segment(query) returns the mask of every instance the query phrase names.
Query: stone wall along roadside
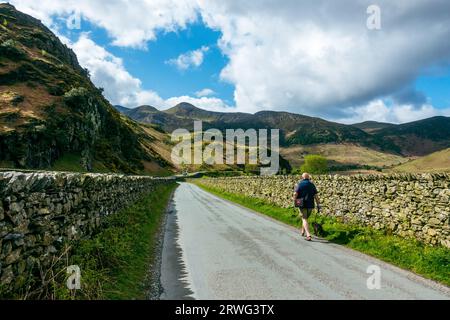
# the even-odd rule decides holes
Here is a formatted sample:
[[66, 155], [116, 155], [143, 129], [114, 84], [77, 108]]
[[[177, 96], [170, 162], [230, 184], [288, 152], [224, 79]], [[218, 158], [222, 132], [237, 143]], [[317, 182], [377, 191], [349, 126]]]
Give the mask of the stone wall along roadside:
[[138, 176], [44, 172], [27, 173], [14, 171], [9, 172], [0, 172], [0, 285], [6, 286], [18, 284], [28, 275], [30, 270], [39, 265], [44, 271], [62, 251], [64, 243], [90, 237], [101, 226], [103, 218], [131, 204], [144, 194], [150, 192], [159, 184], [168, 182], [172, 178], [158, 178]]
[[[361, 225], [390, 230], [394, 234], [404, 237], [412, 237], [431, 245], [440, 244], [450, 248], [450, 173], [441, 174], [404, 174], [382, 175], [361, 175], [349, 176], [329, 175], [317, 176], [312, 179], [319, 191], [324, 214], [328, 214], [339, 217], [345, 221], [354, 221]], [[203, 184], [229, 192], [266, 200], [271, 203], [285, 208], [294, 206], [292, 200], [294, 187], [299, 180], [300, 176], [275, 176], [273, 177], [239, 177], [202, 179]]]

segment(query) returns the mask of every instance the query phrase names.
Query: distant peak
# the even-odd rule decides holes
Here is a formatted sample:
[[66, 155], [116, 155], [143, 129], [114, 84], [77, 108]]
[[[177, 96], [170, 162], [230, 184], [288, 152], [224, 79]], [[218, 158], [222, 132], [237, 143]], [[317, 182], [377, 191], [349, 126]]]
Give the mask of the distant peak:
[[144, 105], [140, 106], [137, 108], [142, 109], [156, 110], [158, 109], [154, 107], [149, 105]]
[[178, 109], [189, 110], [196, 110], [200, 109], [191, 104], [186, 102], [182, 102], [182, 103], [177, 104], [174, 108]]
[[186, 102], [182, 102], [171, 108], [167, 110], [164, 111], [171, 114], [181, 114], [186, 115], [184, 114], [201, 111], [206, 111]]
[[261, 110], [263, 111], [259, 111], [255, 113], [255, 115], [268, 114], [278, 113], [279, 112], [268, 110]]
[[386, 125], [394, 125], [393, 123], [383, 122], [369, 120], [367, 121], [366, 121], [358, 123], [352, 124], [353, 126], [364, 125], [369, 125], [373, 124], [375, 125], [379, 124]]

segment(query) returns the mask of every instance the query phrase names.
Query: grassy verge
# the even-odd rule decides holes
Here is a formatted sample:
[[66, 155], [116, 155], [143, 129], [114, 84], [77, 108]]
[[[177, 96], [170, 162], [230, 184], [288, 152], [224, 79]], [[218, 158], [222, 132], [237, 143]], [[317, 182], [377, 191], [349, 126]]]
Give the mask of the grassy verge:
[[[154, 266], [159, 233], [169, 199], [178, 184], [174, 182], [161, 185], [132, 205], [106, 218], [100, 231], [93, 237], [73, 243], [65, 243], [60, 255], [53, 260], [52, 267], [41, 270], [33, 270], [26, 279], [22, 279], [20, 286], [17, 280], [14, 288], [0, 287], [0, 299], [66, 300], [71, 299], [96, 300], [123, 299], [128, 300], [147, 299], [150, 287], [155, 280], [151, 271]], [[81, 272], [81, 290], [68, 290], [66, 284], [69, 276], [66, 272], [68, 266], [78, 265]]]
[[[325, 234], [323, 236], [329, 241], [343, 245], [380, 259], [402, 268], [408, 270], [450, 286], [450, 249], [440, 246], [434, 247], [426, 245], [414, 239], [407, 239], [392, 235], [385, 231], [377, 231], [367, 227], [362, 227], [355, 224], [340, 222], [337, 218], [330, 217], [318, 216], [317, 221], [323, 224]], [[239, 204], [243, 206], [271, 217], [289, 225], [297, 227], [301, 227], [301, 221], [298, 216], [292, 208], [288, 209], [279, 207], [262, 200], [228, 192], [215, 188], [201, 184], [201, 180], [192, 181], [205, 190], [223, 198]]]
[[71, 263], [79, 265], [82, 271], [82, 283], [83, 287], [78, 298], [111, 299], [145, 299], [150, 279], [148, 279], [149, 271], [154, 258], [156, 240], [170, 195], [176, 187], [175, 183], [159, 186], [156, 191], [147, 195], [134, 205], [108, 218], [106, 228], [92, 239], [83, 241], [75, 248]]

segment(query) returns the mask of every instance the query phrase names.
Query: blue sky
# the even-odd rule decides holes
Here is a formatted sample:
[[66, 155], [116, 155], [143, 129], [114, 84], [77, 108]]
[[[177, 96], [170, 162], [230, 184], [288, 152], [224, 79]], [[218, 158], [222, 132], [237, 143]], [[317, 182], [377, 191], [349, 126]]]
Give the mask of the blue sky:
[[437, 108], [441, 109], [450, 108], [450, 66], [449, 68], [445, 68], [436, 74], [430, 75], [423, 75], [418, 77], [415, 83], [416, 89], [426, 94], [426, 95], [430, 100], [433, 105]]
[[[450, 115], [450, 43], [444, 39], [450, 39], [450, 2], [414, 0], [406, 2], [379, 1], [382, 22], [379, 30], [373, 31], [366, 26], [367, 6], [372, 2], [364, 0], [335, 2], [327, 0], [278, 2], [274, 0], [247, 2], [236, 0], [221, 2], [213, 0], [141, 0], [131, 3], [125, 0], [104, 1], [98, 0], [10, 0], [17, 8], [40, 19], [60, 36], [76, 53], [82, 66], [89, 68], [94, 83], [105, 88], [105, 94], [112, 103], [132, 107], [147, 103], [163, 110], [185, 100], [208, 110], [254, 112], [265, 110], [289, 111], [347, 123], [369, 120], [401, 123], [438, 115]], [[80, 30], [68, 29], [67, 22], [73, 16], [82, 17]]]
[[[219, 97], [229, 105], [233, 105], [233, 99], [234, 85], [220, 79], [220, 72], [228, 62], [227, 57], [222, 53], [217, 44], [221, 35], [220, 31], [215, 31], [205, 25], [201, 20], [191, 24], [186, 28], [172, 32], [158, 31], [157, 41], [149, 41], [146, 48], [128, 48], [114, 45], [106, 30], [96, 26], [82, 18], [79, 30], [72, 30], [67, 28], [65, 19], [61, 19], [57, 24], [58, 32], [67, 37], [73, 42], [77, 41], [81, 34], [88, 33], [90, 38], [98, 45], [103, 47], [113, 55], [122, 59], [126, 70], [133, 76], [141, 80], [145, 89], [156, 91], [164, 100], [176, 96], [195, 96], [197, 92], [207, 88], [213, 90], [215, 96]], [[203, 62], [200, 66], [182, 70], [167, 62], [188, 52], [196, 50], [206, 45], [209, 49], [205, 56]]]

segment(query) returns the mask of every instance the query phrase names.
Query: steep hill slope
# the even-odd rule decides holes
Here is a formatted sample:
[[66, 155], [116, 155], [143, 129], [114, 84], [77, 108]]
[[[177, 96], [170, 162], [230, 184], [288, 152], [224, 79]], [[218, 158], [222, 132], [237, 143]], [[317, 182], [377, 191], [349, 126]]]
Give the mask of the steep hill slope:
[[370, 143], [371, 137], [366, 133], [358, 128], [328, 121], [318, 118], [284, 112], [263, 111], [255, 114], [256, 120], [274, 128], [279, 128], [283, 131], [286, 145], [294, 145], [298, 144], [307, 145], [321, 143], [333, 143], [358, 142], [363, 144]]
[[395, 124], [379, 122], [375, 121], [365, 121], [365, 122], [354, 124], [353, 125], [353, 126], [362, 130], [368, 133], [374, 133], [382, 129], [388, 128], [396, 126]]
[[64, 168], [64, 161], [74, 162], [68, 165], [78, 167], [83, 170], [94, 170], [136, 173], [145, 171], [145, 163], [154, 163], [159, 169], [170, 165], [148, 146], [153, 139], [136, 123], [118, 113], [103, 96], [101, 91], [90, 82], [88, 71], [80, 66], [74, 53], [59, 41], [57, 37], [39, 21], [16, 10], [13, 6], [0, 3], [0, 90], [0, 165], [21, 168], [52, 168], [56, 163]]
[[450, 147], [450, 117], [443, 117], [441, 116], [399, 125], [388, 127], [377, 131], [373, 136], [380, 140], [390, 140], [397, 146], [402, 154], [409, 156], [422, 156]]
[[316, 145], [299, 145], [282, 148], [280, 152], [290, 163], [293, 167], [298, 169], [304, 162], [305, 156], [311, 154], [318, 154], [326, 157], [329, 161], [330, 166], [337, 168], [348, 169], [356, 169], [365, 167], [380, 168], [388, 167], [406, 162], [408, 159], [401, 156], [377, 151], [372, 149], [355, 144], [320, 144]]
[[118, 111], [123, 114], [126, 114], [129, 110], [130, 112], [130, 109], [122, 106], [116, 105], [114, 105], [114, 108]]
[[392, 170], [402, 172], [450, 172], [450, 149], [446, 149], [417, 159], [396, 167]]

